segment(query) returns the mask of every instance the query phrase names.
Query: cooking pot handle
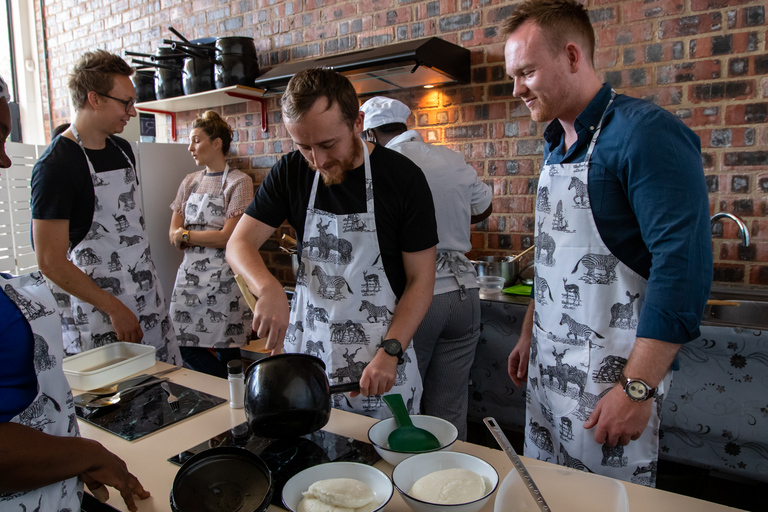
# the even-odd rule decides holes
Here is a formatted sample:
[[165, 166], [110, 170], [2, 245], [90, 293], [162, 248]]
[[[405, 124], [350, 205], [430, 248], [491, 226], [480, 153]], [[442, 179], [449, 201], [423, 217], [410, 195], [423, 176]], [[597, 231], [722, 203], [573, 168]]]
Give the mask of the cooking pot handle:
[[489, 264], [489, 262], [481, 261], [470, 260], [470, 264], [471, 263], [476, 266], [484, 266]]
[[185, 43], [189, 45], [193, 44], [192, 43], [173, 27], [169, 25], [168, 30], [178, 37]]
[[144, 61], [136, 59], [132, 59], [132, 64], [140, 65], [142, 67], [150, 67], [167, 69], [177, 71], [178, 71], [182, 68], [156, 63], [151, 63]]
[[150, 54], [135, 52], [129, 51], [125, 50], [127, 51], [124, 51], [124, 54], [128, 56], [151, 58], [154, 56]]
[[[518, 274], [518, 277], [526, 270], [535, 264], [535, 260], [532, 260], [522, 268]], [[534, 281], [533, 279], [524, 279], [520, 278], [520, 280], [521, 284], [529, 286], [533, 285]]]
[[330, 386], [330, 394], [341, 393], [347, 392], [360, 391], [359, 382], [351, 382], [349, 383], [345, 383], [333, 385]]

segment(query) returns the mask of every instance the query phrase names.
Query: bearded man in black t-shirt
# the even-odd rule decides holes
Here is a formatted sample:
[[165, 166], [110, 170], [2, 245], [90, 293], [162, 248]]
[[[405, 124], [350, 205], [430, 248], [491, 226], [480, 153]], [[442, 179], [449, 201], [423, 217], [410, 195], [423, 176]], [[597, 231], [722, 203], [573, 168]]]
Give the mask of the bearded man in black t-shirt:
[[[258, 298], [252, 326], [274, 355], [282, 351], [310, 353], [323, 358], [330, 380], [338, 382], [359, 381], [363, 397], [394, 391], [407, 397], [412, 410], [418, 414], [421, 384], [411, 340], [431, 302], [434, 285], [437, 232], [431, 193], [423, 172], [408, 159], [395, 152], [361, 140], [364, 113], [360, 112], [355, 90], [347, 78], [331, 70], [316, 68], [297, 73], [291, 80], [281, 101], [284, 124], [298, 150], [284, 156], [272, 169], [232, 235], [227, 247], [227, 260], [235, 271], [243, 276]], [[281, 285], [272, 275], [257, 250], [286, 219], [297, 232], [301, 261], [294, 299], [290, 309]], [[356, 392], [334, 402], [336, 406], [377, 417], [380, 403], [370, 399], [363, 403]]]

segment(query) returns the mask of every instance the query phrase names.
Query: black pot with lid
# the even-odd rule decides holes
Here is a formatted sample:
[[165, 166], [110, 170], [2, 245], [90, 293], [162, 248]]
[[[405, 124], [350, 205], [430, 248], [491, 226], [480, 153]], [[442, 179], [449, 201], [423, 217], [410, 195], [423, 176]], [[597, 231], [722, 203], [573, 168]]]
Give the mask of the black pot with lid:
[[267, 511], [274, 492], [271, 472], [262, 459], [250, 451], [240, 447], [216, 447], [196, 454], [183, 464], [173, 481], [170, 497], [171, 509], [175, 512], [202, 512]]
[[258, 59], [253, 38], [237, 36], [217, 38], [215, 42], [216, 53], [215, 76], [215, 84], [217, 89], [235, 85], [241, 85], [253, 87], [255, 80], [259, 75]]
[[137, 103], [152, 101], [156, 100], [155, 83], [155, 71], [146, 69], [137, 69], [131, 77], [132, 82], [136, 93], [136, 99]]
[[332, 394], [359, 390], [359, 382], [351, 382], [330, 386], [323, 361], [317, 357], [305, 354], [285, 353], [256, 360], [247, 370], [244, 407], [249, 428], [257, 436], [271, 438], [297, 437], [314, 432], [322, 428], [330, 419]]

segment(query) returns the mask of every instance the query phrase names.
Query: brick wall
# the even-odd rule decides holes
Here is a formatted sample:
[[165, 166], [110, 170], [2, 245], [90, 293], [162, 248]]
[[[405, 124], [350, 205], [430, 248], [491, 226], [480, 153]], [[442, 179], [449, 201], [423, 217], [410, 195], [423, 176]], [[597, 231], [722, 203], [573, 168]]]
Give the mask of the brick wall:
[[[241, 35], [255, 38], [262, 71], [276, 64], [435, 35], [472, 50], [472, 84], [428, 91], [415, 89], [392, 95], [413, 107], [416, 127], [428, 141], [446, 144], [461, 153], [494, 190], [494, 215], [473, 229], [473, 255], [516, 253], [533, 243], [535, 186], [541, 161], [543, 125], [531, 121], [525, 106], [513, 98], [511, 84], [504, 74], [503, 41], [498, 34], [499, 23], [512, 11], [514, 3], [495, 0], [299, 0], [117, 0], [111, 1], [43, 0], [43, 21], [36, 1], [38, 27], [44, 23], [48, 56], [46, 77], [51, 89], [52, 120], [45, 120], [49, 127], [69, 119], [65, 77], [81, 53], [97, 47], [118, 53], [127, 50], [152, 53], [168, 33], [170, 23], [189, 38]], [[710, 194], [710, 213], [724, 211], [738, 214], [749, 225], [752, 247], [741, 247], [734, 222], [720, 222], [713, 230], [716, 282], [768, 287], [768, 46], [765, 2], [761, 0], [639, 0], [631, 1], [587, 0], [598, 39], [596, 63], [602, 76], [622, 93], [645, 98], [675, 113], [701, 137], [704, 167]], [[282, 154], [294, 148], [279, 118], [277, 99], [268, 100], [269, 133], [260, 132], [260, 104], [252, 102], [217, 109], [237, 129], [233, 152], [238, 167], [255, 173], [257, 181]], [[264, 252], [280, 279], [290, 281], [290, 260], [277, 250]], [[179, 115], [178, 135], [183, 142], [197, 111]]]

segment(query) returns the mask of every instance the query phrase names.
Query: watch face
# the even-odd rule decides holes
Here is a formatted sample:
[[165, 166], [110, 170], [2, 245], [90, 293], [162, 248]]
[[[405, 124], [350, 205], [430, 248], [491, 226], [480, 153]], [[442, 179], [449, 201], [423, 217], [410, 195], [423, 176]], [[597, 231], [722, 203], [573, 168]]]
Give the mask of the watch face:
[[626, 388], [626, 392], [629, 397], [634, 400], [645, 400], [648, 395], [649, 391], [648, 387], [643, 382], [634, 380], [630, 380], [627, 384]]
[[402, 347], [398, 341], [394, 339], [385, 341], [384, 348], [387, 353], [391, 355], [397, 355], [402, 349]]

